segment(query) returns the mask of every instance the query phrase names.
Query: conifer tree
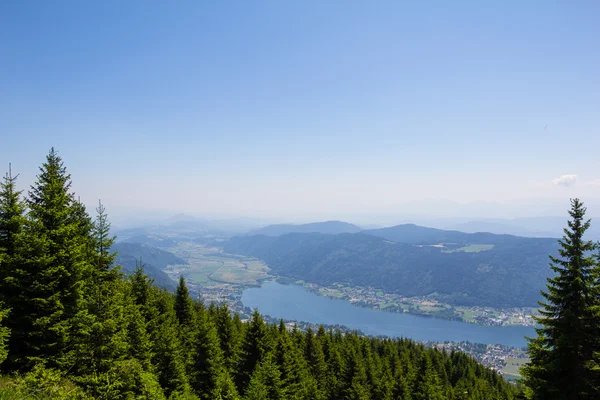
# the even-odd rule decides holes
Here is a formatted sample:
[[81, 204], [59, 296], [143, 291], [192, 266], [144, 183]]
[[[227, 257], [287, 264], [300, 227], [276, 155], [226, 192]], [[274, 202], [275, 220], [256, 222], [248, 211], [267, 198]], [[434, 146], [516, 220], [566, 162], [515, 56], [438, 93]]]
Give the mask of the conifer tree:
[[268, 352], [256, 367], [252, 374], [245, 397], [246, 400], [261, 400], [265, 399], [276, 400], [281, 400], [285, 399], [281, 391], [281, 385], [280, 373], [272, 354]]
[[189, 327], [191, 328], [194, 324], [194, 305], [192, 300], [189, 294], [189, 291], [186, 285], [184, 277], [180, 276], [178, 285], [176, 290], [175, 305], [175, 311], [179, 324], [183, 327]]
[[569, 213], [571, 217], [560, 243], [559, 257], [551, 257], [551, 268], [557, 275], [548, 279], [547, 290], [541, 292], [546, 302], [540, 302], [540, 317], [535, 317], [536, 322], [542, 326], [536, 330], [538, 336], [529, 340], [528, 351], [531, 361], [522, 371], [529, 396], [534, 399], [592, 399], [600, 395], [593, 386], [590, 368], [592, 346], [590, 341], [598, 335], [598, 326], [593, 326], [591, 310], [595, 300], [593, 291], [594, 279], [594, 259], [590, 253], [596, 247], [591, 241], [585, 240], [584, 235], [590, 226], [590, 221], [585, 219], [586, 209], [578, 199], [572, 199]]
[[431, 359], [427, 353], [423, 352], [420, 359], [414, 396], [414, 400], [443, 400], [444, 396], [440, 380], [432, 364]]
[[240, 361], [241, 341], [241, 337], [242, 333], [240, 327], [236, 322], [236, 316], [239, 323], [239, 315], [237, 315], [232, 318], [229, 308], [226, 303], [225, 303], [217, 307], [215, 315], [215, 324], [219, 338], [219, 342], [223, 353], [225, 365], [229, 372], [233, 374], [237, 365]]
[[275, 348], [275, 355], [276, 361], [279, 367], [282, 387], [282, 395], [287, 399], [301, 399], [305, 398], [304, 386], [306, 382], [306, 367], [304, 358], [295, 345], [287, 331], [282, 323], [283, 329], [279, 329], [279, 335], [277, 344]]
[[131, 284], [131, 295], [135, 304], [139, 305], [143, 308], [148, 308], [150, 301], [150, 290], [153, 283], [153, 279], [148, 276], [144, 271], [144, 265], [141, 259], [138, 263], [136, 260], [136, 268], [133, 274], [129, 277]]
[[100, 200], [96, 209], [96, 218], [91, 229], [94, 246], [94, 261], [93, 263], [97, 284], [101, 284], [108, 281], [113, 281], [120, 277], [120, 268], [113, 266], [117, 253], [110, 251], [117, 237], [111, 235], [110, 231], [111, 225], [108, 219], [105, 207]]
[[256, 366], [268, 352], [271, 345], [267, 326], [257, 310], [255, 310], [250, 321], [246, 331], [243, 343], [243, 351], [238, 370], [237, 381], [237, 386], [241, 393], [245, 392], [253, 372]]
[[0, 256], [2, 256], [0, 264], [0, 302], [5, 302], [10, 301], [13, 294], [11, 290], [12, 285], [7, 284], [6, 280], [13, 276], [13, 271], [17, 265], [17, 237], [22, 232], [25, 220], [24, 221], [25, 204], [21, 197], [22, 191], [17, 190], [16, 185], [17, 176], [13, 176], [11, 168], [9, 164], [9, 171], [0, 183]]
[[199, 323], [195, 344], [195, 350], [193, 358], [193, 365], [190, 380], [191, 387], [200, 398], [210, 400], [227, 395], [229, 398], [238, 396], [231, 384], [232, 381], [224, 362], [223, 354], [220, 346], [216, 328], [213, 322], [206, 316]]
[[110, 226], [103, 204], [99, 202], [96, 219], [93, 223], [90, 218], [86, 218], [85, 207], [80, 206], [79, 218], [82, 235], [86, 234], [89, 238], [90, 262], [91, 267], [88, 274], [85, 287], [86, 297], [86, 306], [89, 313], [89, 328], [84, 343], [80, 346], [78, 368], [81, 372], [89, 375], [92, 371], [96, 373], [107, 373], [115, 363], [124, 360], [128, 355], [128, 326], [125, 311], [127, 299], [126, 295], [127, 287], [126, 283], [119, 279], [120, 273], [118, 268], [111, 268], [116, 255], [110, 251], [115, 238], [110, 236]]
[[[8, 339], [10, 335], [10, 332], [8, 328], [4, 326], [4, 322], [8, 313], [8, 310], [0, 308], [0, 366], [8, 356], [7, 343]], [[2, 261], [2, 257], [0, 254], [0, 264]]]
[[146, 328], [147, 324], [141, 312], [139, 305], [131, 303], [126, 306], [126, 326], [127, 332], [128, 354], [129, 357], [137, 360], [145, 371], [152, 371], [152, 366], [151, 362], [152, 356], [152, 344], [150, 336]]
[[305, 348], [305, 358], [308, 364], [308, 368], [313, 377], [316, 381], [320, 390], [325, 390], [327, 366], [321, 343], [318, 337], [317, 338], [310, 327], [309, 327], [306, 333]]
[[51, 149], [29, 194], [28, 202], [29, 214], [22, 237], [21, 254], [23, 261], [20, 270], [11, 277], [11, 286], [18, 294], [12, 297], [10, 306], [12, 312], [10, 320], [11, 330], [11, 357], [21, 369], [26, 369], [38, 362], [45, 362], [51, 366], [66, 367], [75, 363], [73, 346], [84, 333], [86, 325], [86, 312], [83, 301], [83, 289], [85, 272], [88, 267], [85, 249], [87, 238], [82, 237], [78, 222], [74, 217], [73, 196], [69, 191], [71, 184], [70, 177], [56, 151]]
[[189, 391], [189, 385], [182, 345], [179, 338], [178, 329], [178, 323], [174, 308], [174, 299], [171, 294], [155, 287], [150, 288], [151, 303], [148, 309], [148, 316], [150, 316], [149, 326], [151, 327], [150, 336], [153, 343], [153, 357], [152, 362], [161, 385], [164, 389], [167, 396], [171, 396], [173, 393], [184, 394]]
[[196, 308], [187, 288], [184, 277], [180, 276], [179, 282], [176, 290], [174, 307], [179, 326], [179, 339], [183, 349], [185, 362], [188, 373], [192, 372], [191, 368], [193, 363], [194, 341], [197, 333], [196, 318]]

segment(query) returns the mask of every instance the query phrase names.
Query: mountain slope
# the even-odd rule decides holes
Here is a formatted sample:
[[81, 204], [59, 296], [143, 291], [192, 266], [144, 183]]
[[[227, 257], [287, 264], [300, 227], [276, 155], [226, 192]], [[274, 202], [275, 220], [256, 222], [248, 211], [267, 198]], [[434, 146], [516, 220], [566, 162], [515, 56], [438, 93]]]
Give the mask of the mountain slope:
[[255, 235], [278, 236], [290, 233], [316, 233], [329, 234], [352, 233], [356, 233], [361, 231], [361, 228], [355, 225], [341, 221], [325, 221], [298, 225], [292, 224], [281, 224], [271, 225], [249, 232], [249, 235]]
[[145, 266], [145, 271], [154, 281], [157, 286], [174, 292], [177, 284], [162, 270], [169, 265], [178, 264], [187, 264], [186, 261], [166, 251], [137, 243], [115, 243], [111, 249], [118, 253], [115, 261], [115, 265], [121, 265], [124, 272], [130, 274], [134, 272], [137, 264], [141, 260]]
[[[428, 245], [433, 245], [443, 243], [468, 245], [471, 244], [487, 244], [496, 246], [501, 245], [511, 245], [520, 243], [529, 238], [527, 238], [504, 234], [496, 234], [484, 232], [470, 233], [466, 233], [458, 231], [446, 230], [425, 227], [412, 224], [404, 224], [386, 228], [367, 230], [362, 231], [362, 233], [387, 239], [398, 243]], [[555, 243], [557, 239], [539, 239]]]
[[[264, 260], [274, 273], [325, 285], [341, 282], [351, 285], [370, 286], [408, 296], [435, 295], [441, 300], [460, 305], [517, 306], [535, 306], [549, 270], [548, 265], [548, 254], [557, 252], [556, 240], [512, 237], [505, 235], [474, 235], [475, 239], [496, 243], [496, 246], [486, 251], [464, 251], [454, 246], [450, 248], [393, 242], [387, 239], [361, 233], [333, 235], [293, 233], [276, 237], [261, 236], [235, 237], [225, 243], [225, 252], [252, 256]], [[462, 237], [454, 233], [443, 236], [429, 230], [411, 229], [424, 234], [412, 238], [398, 234], [393, 236], [410, 242], [423, 243], [433, 242], [440, 243], [443, 239], [456, 240]], [[462, 242], [459, 246], [474, 242]]]

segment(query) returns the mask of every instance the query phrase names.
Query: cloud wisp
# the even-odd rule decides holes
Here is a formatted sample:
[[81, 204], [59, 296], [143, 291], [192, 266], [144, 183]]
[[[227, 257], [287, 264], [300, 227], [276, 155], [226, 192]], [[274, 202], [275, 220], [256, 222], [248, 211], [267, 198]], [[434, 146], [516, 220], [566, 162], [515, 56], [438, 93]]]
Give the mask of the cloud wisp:
[[552, 183], [555, 185], [565, 187], [569, 187], [574, 186], [577, 180], [577, 175], [571, 174], [564, 174], [552, 180]]

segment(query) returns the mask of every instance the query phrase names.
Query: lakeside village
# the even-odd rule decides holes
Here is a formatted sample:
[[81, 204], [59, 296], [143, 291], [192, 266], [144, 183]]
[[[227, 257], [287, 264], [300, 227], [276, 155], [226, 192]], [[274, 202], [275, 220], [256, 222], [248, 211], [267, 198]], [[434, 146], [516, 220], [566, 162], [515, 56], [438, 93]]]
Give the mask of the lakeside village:
[[385, 293], [381, 290], [368, 287], [350, 287], [340, 283], [325, 287], [302, 281], [296, 281], [292, 283], [301, 285], [310, 291], [321, 296], [345, 300], [355, 305], [364, 307], [392, 312], [404, 312], [418, 315], [465, 322], [488, 326], [502, 326], [511, 325], [536, 326], [531, 315], [536, 315], [537, 309], [533, 308], [504, 308], [453, 306], [437, 301], [433, 296], [413, 297], [406, 297], [396, 294]]
[[[454, 349], [468, 354], [484, 365], [503, 375], [506, 379], [513, 380], [519, 377], [513, 366], [515, 362], [524, 363], [526, 359], [525, 350], [497, 344], [493, 345], [465, 342], [419, 342], [428, 347], [434, 347], [449, 352]], [[188, 286], [192, 294], [201, 298], [207, 304], [214, 302], [227, 302], [232, 312], [239, 313], [242, 320], [248, 320], [254, 310], [244, 306], [241, 300], [241, 292], [248, 286], [227, 284], [212, 286], [197, 286], [190, 282]], [[498, 321], [490, 321], [492, 317], [475, 319], [474, 323], [488, 322], [489, 325], [502, 325], [499, 321], [525, 321], [531, 320], [531, 315], [528, 320], [523, 317], [524, 311], [507, 311], [501, 312], [495, 309], [492, 314], [501, 316], [492, 318]], [[360, 289], [355, 294], [361, 294], [361, 297], [353, 297], [353, 304], [374, 308], [368, 304], [375, 304], [375, 299], [381, 300], [381, 295], [369, 296], [373, 290]], [[307, 330], [310, 326], [314, 331], [318, 330], [320, 324], [315, 324], [302, 321], [296, 321], [284, 320], [289, 329]], [[353, 330], [341, 325], [325, 325], [326, 329], [338, 329], [345, 333]], [[305, 287], [320, 294], [317, 290], [324, 289], [316, 285], [303, 283]], [[269, 323], [279, 323], [279, 319], [263, 315], [264, 320]], [[475, 315], [485, 315], [485, 309], [472, 311]], [[431, 300], [423, 299], [428, 308]], [[372, 303], [363, 301], [370, 298]], [[434, 316], [434, 314], [423, 314], [422, 315]]]

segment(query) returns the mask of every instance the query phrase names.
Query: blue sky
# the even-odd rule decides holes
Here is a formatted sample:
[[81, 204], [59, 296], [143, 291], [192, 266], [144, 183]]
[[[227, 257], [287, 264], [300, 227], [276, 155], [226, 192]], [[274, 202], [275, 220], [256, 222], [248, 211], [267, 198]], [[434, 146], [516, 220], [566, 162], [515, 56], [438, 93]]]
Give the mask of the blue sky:
[[558, 203], [568, 207], [568, 197], [579, 196], [588, 201], [600, 200], [600, 16], [599, 1], [452, 1], [409, 2], [395, 1], [233, 1], [213, 2], [191, 1], [28, 1], [0, 2], [0, 163], [21, 173], [21, 185], [29, 185], [50, 146], [56, 146], [73, 176], [75, 189], [89, 205], [101, 197], [112, 210], [164, 210], [199, 214], [258, 215], [281, 218], [402, 209], [402, 204], [431, 199], [458, 202], [495, 202], [511, 204]]

